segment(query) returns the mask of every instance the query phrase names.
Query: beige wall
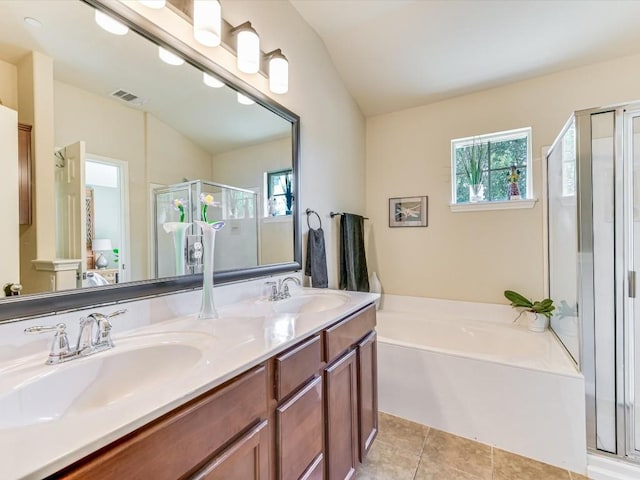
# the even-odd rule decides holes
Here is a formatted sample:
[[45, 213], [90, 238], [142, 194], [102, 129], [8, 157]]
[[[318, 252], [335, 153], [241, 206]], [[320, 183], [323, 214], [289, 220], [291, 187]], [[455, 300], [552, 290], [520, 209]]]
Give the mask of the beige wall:
[[[259, 188], [258, 200], [263, 210], [264, 190], [264, 176], [265, 172], [291, 168], [291, 138], [284, 138], [223, 153], [215, 156], [213, 160], [213, 181], [244, 188]], [[293, 261], [293, 223], [289, 215], [287, 218], [262, 218], [260, 226], [260, 264], [284, 263]]]
[[17, 253], [19, 249], [18, 184], [18, 145], [17, 112], [5, 106], [0, 106], [0, 166], [2, 173], [0, 180], [0, 205], [4, 205], [2, 217], [4, 223], [0, 237], [0, 251], [4, 253], [0, 265], [0, 297], [4, 297], [4, 292], [1, 287], [7, 283], [20, 283], [20, 275], [19, 257]]
[[[223, 48], [212, 49], [203, 47], [194, 42], [189, 25], [166, 9], [155, 11], [132, 2], [130, 7], [156, 23], [234, 74], [265, 93], [301, 117], [301, 186], [300, 199], [301, 211], [311, 207], [322, 215], [327, 244], [328, 272], [331, 287], [337, 287], [337, 264], [338, 260], [337, 237], [338, 222], [330, 220], [328, 215], [331, 210], [343, 210], [361, 213], [365, 210], [365, 121], [359, 109], [346, 89], [334, 67], [323, 43], [314, 31], [288, 2], [273, 0], [237, 0], [223, 4], [223, 16], [233, 26], [249, 20], [260, 34], [263, 52], [280, 48], [290, 61], [290, 89], [286, 95], [274, 95], [269, 93], [266, 79], [259, 75], [244, 75], [235, 68], [235, 57]], [[304, 216], [299, 213], [305, 238], [307, 228]]]
[[148, 171], [148, 182], [167, 185], [180, 182], [185, 178], [191, 180], [211, 178], [211, 155], [203, 149], [172, 128], [148, 113], [146, 119]]
[[263, 187], [263, 176], [266, 171], [275, 171], [280, 169], [291, 168], [292, 163], [291, 138], [285, 138], [242, 148], [219, 154], [213, 157], [213, 175], [214, 181], [243, 188]]
[[54, 144], [53, 119], [53, 63], [51, 58], [38, 52], [31, 52], [19, 61], [17, 67], [18, 93], [18, 121], [33, 126], [31, 138], [32, 144], [32, 180], [34, 188], [32, 192], [32, 225], [20, 225], [20, 256], [21, 282], [24, 288], [22, 293], [30, 293], [49, 290], [51, 286], [51, 277], [48, 273], [35, 271], [31, 262], [33, 259], [52, 260], [55, 256], [55, 221], [54, 166], [52, 154]]
[[[529, 296], [540, 297], [543, 293], [543, 261], [542, 208], [539, 201], [533, 209], [454, 213], [449, 210], [451, 191], [450, 168], [450, 139], [528, 126], [532, 127], [533, 157], [533, 185], [535, 198], [541, 198], [541, 148], [552, 143], [573, 110], [633, 100], [640, 98], [640, 56], [632, 56], [521, 82], [424, 106], [369, 118], [367, 122], [367, 214], [370, 218], [369, 248], [370, 270], [377, 270], [385, 293], [487, 302], [505, 303], [502, 292], [506, 289], [518, 290]], [[388, 197], [429, 195], [429, 228], [388, 228]]]
[[0, 60], [0, 104], [5, 106], [14, 110], [18, 110], [17, 93], [17, 67], [10, 63]]

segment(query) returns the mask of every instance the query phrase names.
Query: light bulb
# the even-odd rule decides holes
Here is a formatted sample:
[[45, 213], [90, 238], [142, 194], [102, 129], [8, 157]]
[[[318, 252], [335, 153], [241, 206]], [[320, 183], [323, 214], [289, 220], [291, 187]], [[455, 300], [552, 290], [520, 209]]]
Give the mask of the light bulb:
[[269, 87], [272, 93], [281, 94], [287, 93], [288, 89], [288, 62], [285, 56], [281, 52], [279, 49], [269, 58]]
[[251, 105], [255, 103], [255, 101], [246, 96], [239, 92], [237, 92], [237, 102], [243, 105]]
[[105, 30], [110, 33], [117, 35], [125, 35], [129, 31], [128, 27], [101, 11], [97, 10], [95, 12], [95, 20], [98, 25]]
[[177, 66], [184, 64], [184, 59], [171, 52], [167, 50], [162, 47], [158, 47], [159, 49], [158, 54], [160, 59], [166, 63], [170, 65]]
[[166, 0], [139, 0], [139, 3], [149, 8], [156, 9], [161, 9], [165, 6], [166, 2]]
[[205, 72], [203, 72], [203, 83], [208, 86], [214, 88], [220, 88], [224, 86], [225, 84], [221, 81], [215, 77]]
[[260, 40], [258, 34], [247, 21], [246, 25], [237, 32], [237, 65], [239, 70], [245, 73], [253, 74], [258, 72], [260, 68]]
[[218, 0], [194, 0], [193, 7], [193, 28], [194, 38], [200, 43], [206, 46], [213, 47], [219, 46], [221, 42], [221, 7]]

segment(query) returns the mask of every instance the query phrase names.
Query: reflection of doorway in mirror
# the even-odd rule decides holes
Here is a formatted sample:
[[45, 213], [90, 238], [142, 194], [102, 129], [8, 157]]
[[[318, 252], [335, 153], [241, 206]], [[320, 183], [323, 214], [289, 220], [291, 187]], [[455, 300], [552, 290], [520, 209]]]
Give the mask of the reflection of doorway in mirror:
[[91, 231], [93, 238], [106, 239], [110, 240], [113, 250], [109, 252], [101, 252], [107, 260], [106, 268], [112, 275], [114, 281], [109, 283], [130, 281], [129, 274], [129, 220], [126, 206], [128, 202], [128, 170], [126, 162], [95, 155], [87, 154], [85, 165], [85, 186], [92, 191], [92, 214], [91, 219], [87, 214], [87, 231]]

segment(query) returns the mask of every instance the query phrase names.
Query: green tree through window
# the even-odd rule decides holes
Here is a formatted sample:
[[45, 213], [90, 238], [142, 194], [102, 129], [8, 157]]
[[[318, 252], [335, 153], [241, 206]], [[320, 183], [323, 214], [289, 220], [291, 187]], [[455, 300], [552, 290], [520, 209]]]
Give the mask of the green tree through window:
[[293, 194], [292, 187], [292, 169], [287, 169], [279, 171], [267, 173], [267, 197], [269, 205], [269, 216], [275, 216], [288, 215], [292, 213]]
[[469, 202], [469, 183], [463, 160], [471, 148], [479, 149], [482, 169], [482, 182], [486, 201], [508, 201], [509, 175], [511, 166], [515, 166], [519, 172], [518, 185], [522, 199], [529, 198], [530, 194], [527, 188], [527, 177], [530, 171], [530, 128], [516, 131], [505, 132], [464, 139], [452, 140], [452, 146], [455, 188], [455, 203], [464, 203]]

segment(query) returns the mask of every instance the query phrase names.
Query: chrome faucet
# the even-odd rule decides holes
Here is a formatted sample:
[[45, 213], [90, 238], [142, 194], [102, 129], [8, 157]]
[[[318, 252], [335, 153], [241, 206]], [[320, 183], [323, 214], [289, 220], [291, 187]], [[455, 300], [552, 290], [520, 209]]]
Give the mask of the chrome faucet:
[[287, 283], [288, 281], [292, 281], [300, 287], [301, 283], [299, 279], [295, 277], [286, 277], [286, 278], [279, 280], [278, 283], [272, 281], [268, 281], [264, 284], [269, 288], [269, 294], [268, 301], [275, 301], [285, 299], [291, 297]]
[[114, 347], [110, 334], [112, 326], [109, 319], [128, 312], [124, 309], [106, 315], [96, 312], [80, 319], [80, 329], [75, 349], [70, 347], [66, 331], [66, 326], [63, 322], [53, 326], [36, 326], [25, 329], [23, 333], [30, 334], [44, 333], [54, 331], [55, 333], [49, 356], [46, 362], [48, 364], [59, 364], [73, 359], [88, 356]]
[[289, 281], [293, 281], [296, 285], [301, 286], [301, 283], [299, 279], [295, 277], [287, 277], [280, 280], [278, 285], [278, 289], [280, 298], [287, 298], [291, 297], [287, 283]]

